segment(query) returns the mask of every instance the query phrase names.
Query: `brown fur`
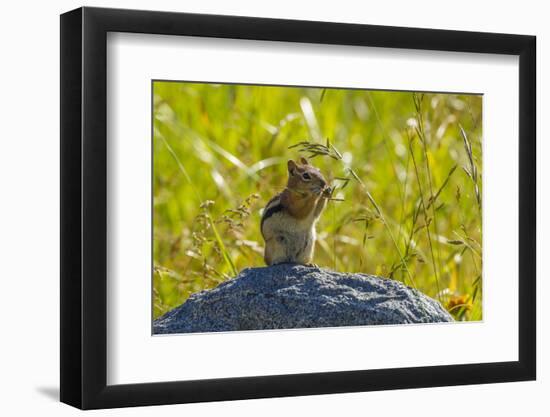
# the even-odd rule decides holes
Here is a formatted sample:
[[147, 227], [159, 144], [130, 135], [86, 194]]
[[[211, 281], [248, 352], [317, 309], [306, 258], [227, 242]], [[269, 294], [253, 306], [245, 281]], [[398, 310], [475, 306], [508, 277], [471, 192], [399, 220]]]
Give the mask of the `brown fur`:
[[308, 216], [314, 209], [319, 198], [318, 196], [312, 195], [302, 195], [292, 191], [293, 190], [286, 188], [281, 194], [281, 203], [289, 213], [289, 214], [298, 219], [302, 219]]
[[315, 224], [325, 206], [330, 189], [326, 181], [318, 169], [310, 165], [306, 158], [301, 158], [300, 165], [290, 159], [288, 163], [289, 178], [285, 190], [270, 200], [266, 206], [262, 219], [261, 229], [265, 242], [264, 261], [269, 265], [285, 262], [291, 262], [303, 264], [308, 264], [312, 261], [315, 242]]

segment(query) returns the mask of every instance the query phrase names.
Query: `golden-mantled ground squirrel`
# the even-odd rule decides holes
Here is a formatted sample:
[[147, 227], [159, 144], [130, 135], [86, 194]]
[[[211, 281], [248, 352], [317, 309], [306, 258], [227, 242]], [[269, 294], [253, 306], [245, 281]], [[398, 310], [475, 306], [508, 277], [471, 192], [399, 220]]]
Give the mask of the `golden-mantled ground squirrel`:
[[285, 190], [271, 199], [266, 206], [263, 212], [261, 222], [261, 230], [265, 243], [264, 259], [267, 265], [272, 265], [280, 263], [295, 263], [310, 265], [313, 257], [316, 236], [315, 225], [330, 196], [331, 190], [321, 172], [310, 164], [305, 158], [301, 158], [299, 164], [292, 160], [288, 160], [288, 168], [289, 178]]

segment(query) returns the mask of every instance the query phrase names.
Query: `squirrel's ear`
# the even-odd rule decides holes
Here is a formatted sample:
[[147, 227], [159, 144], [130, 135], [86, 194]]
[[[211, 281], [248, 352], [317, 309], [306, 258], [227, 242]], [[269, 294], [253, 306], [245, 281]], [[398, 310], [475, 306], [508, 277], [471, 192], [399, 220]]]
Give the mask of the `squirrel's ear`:
[[302, 157], [300, 159], [301, 164], [305, 165], [309, 165], [309, 161], [306, 158]]
[[297, 167], [296, 163], [292, 160], [289, 160], [287, 163], [288, 170], [290, 174], [290, 175], [294, 175], [296, 167]]

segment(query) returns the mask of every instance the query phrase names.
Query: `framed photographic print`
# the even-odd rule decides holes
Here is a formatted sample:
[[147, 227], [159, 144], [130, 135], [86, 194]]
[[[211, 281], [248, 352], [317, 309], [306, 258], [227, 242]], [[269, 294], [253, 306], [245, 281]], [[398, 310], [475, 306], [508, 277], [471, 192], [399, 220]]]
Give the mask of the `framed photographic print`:
[[242, 17], [92, 8], [81, 8], [61, 15], [61, 401], [85, 409], [531, 380], [536, 376], [535, 327], [535, 37], [528, 36]]

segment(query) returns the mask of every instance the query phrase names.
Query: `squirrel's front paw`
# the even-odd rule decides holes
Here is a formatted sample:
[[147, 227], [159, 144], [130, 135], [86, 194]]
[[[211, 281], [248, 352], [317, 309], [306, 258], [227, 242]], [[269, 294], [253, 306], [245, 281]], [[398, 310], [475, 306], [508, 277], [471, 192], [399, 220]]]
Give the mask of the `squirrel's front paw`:
[[326, 198], [330, 198], [332, 194], [332, 188], [329, 186], [327, 186], [322, 192], [322, 196]]

